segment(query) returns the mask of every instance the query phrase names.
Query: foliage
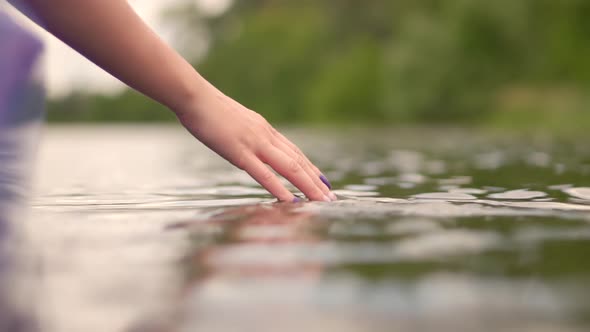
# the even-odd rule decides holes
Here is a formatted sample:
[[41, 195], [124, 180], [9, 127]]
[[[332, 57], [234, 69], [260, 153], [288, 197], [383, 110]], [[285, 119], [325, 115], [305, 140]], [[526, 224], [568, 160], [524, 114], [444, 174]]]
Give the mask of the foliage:
[[[353, 0], [251, 0], [237, 2], [220, 17], [205, 17], [193, 5], [174, 12], [172, 24], [184, 24], [184, 30], [207, 28], [211, 44], [206, 57], [194, 60], [195, 67], [224, 92], [275, 122], [335, 123], [464, 122], [472, 123], [483, 122], [504, 123], [532, 116], [537, 112], [560, 114], [566, 107], [568, 116], [578, 116], [589, 105], [587, 95], [590, 79], [590, 3], [586, 0], [419, 0], [371, 1]], [[87, 97], [82, 104], [75, 96], [54, 102], [54, 109], [86, 109], [84, 120], [157, 120], [160, 116], [144, 110], [155, 107], [134, 94], [125, 93], [115, 98]], [[107, 109], [117, 109], [116, 113], [102, 114]], [[198, 40], [184, 41], [197, 44]], [[61, 119], [71, 118], [62, 114]]]
[[48, 120], [58, 122], [131, 122], [135, 121], [150, 122], [169, 121], [174, 120], [172, 112], [168, 111], [162, 106], [148, 99], [136, 92], [127, 90], [122, 93], [114, 96], [102, 95], [91, 95], [86, 93], [80, 92], [73, 93], [66, 97], [56, 100], [50, 100], [48, 107]]

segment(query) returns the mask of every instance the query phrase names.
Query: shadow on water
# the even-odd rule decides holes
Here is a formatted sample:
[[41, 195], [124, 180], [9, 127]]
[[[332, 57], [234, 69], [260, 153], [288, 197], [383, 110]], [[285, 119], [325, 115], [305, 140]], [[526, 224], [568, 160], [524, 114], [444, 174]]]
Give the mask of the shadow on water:
[[[50, 128], [42, 158], [43, 164], [31, 233], [44, 254], [47, 299], [51, 299], [53, 325], [88, 331], [119, 330], [141, 320], [140, 331], [241, 331], [378, 331], [407, 330], [465, 331], [584, 331], [590, 326], [589, 265], [585, 263], [590, 252], [590, 149], [581, 141], [478, 135], [468, 131], [415, 129], [393, 133], [375, 130], [344, 134], [295, 130], [288, 133], [316, 161], [333, 183], [340, 201], [331, 203], [278, 204], [245, 175], [203, 149], [177, 129], [158, 127], [74, 127]], [[164, 322], [172, 322], [167, 328], [155, 328]], [[75, 171], [63, 166], [77, 164]]]

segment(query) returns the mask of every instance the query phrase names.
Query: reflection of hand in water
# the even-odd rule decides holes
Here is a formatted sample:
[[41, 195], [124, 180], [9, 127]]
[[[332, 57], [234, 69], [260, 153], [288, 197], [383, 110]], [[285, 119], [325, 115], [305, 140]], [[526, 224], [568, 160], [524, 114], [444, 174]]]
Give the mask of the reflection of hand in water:
[[[308, 259], [301, 251], [303, 246], [311, 250], [320, 241], [313, 233], [314, 225], [318, 220], [314, 213], [299, 210], [300, 205], [294, 204], [277, 203], [275, 204], [263, 204], [225, 209], [207, 219], [191, 220], [181, 223], [170, 225], [171, 229], [185, 228], [194, 240], [192, 248], [182, 266], [186, 273], [186, 279], [179, 295], [180, 310], [170, 322], [169, 326], [143, 329], [143, 325], [135, 331], [147, 331], [162, 332], [177, 331], [179, 326], [207, 325], [209, 321], [216, 325], [221, 324], [236, 314], [240, 315], [257, 306], [264, 311], [263, 304], [240, 292], [251, 290], [250, 286], [266, 288], [268, 282], [277, 281], [302, 289], [315, 286], [323, 273], [323, 266]], [[215, 290], [220, 284], [227, 288], [222, 292], [230, 298], [217, 298]], [[280, 307], [288, 312], [295, 304], [287, 303]], [[246, 301], [245, 307], [241, 307], [242, 300]], [[219, 329], [232, 332], [233, 329]], [[258, 330], [252, 327], [244, 330]]]
[[[305, 226], [308, 225], [313, 213], [298, 211], [296, 206], [285, 204], [275, 204], [273, 205], [262, 205], [246, 206], [233, 209], [227, 210], [211, 218], [208, 222], [210, 224], [222, 225], [227, 228], [228, 234], [228, 240], [238, 242], [245, 242], [249, 243], [258, 242], [274, 243], [287, 242], [302, 242], [309, 238], [305, 233]], [[268, 229], [274, 226], [276, 230], [281, 229], [285, 232], [263, 232], [264, 227]]]
[[[182, 225], [191, 229], [191, 233], [195, 235], [197, 246], [194, 253], [190, 253], [187, 268], [195, 272], [190, 278], [199, 280], [222, 275], [249, 277], [297, 276], [316, 277], [321, 273], [322, 266], [316, 263], [304, 262], [300, 256], [302, 247], [312, 246], [317, 242], [317, 238], [312, 234], [312, 223], [314, 214], [310, 212], [299, 211], [297, 205], [279, 203], [271, 205], [259, 205], [240, 207], [226, 210], [206, 220], [185, 223]], [[285, 256], [283, 260], [277, 261], [275, 255]], [[257, 253], [254, 260], [248, 259], [253, 252]]]

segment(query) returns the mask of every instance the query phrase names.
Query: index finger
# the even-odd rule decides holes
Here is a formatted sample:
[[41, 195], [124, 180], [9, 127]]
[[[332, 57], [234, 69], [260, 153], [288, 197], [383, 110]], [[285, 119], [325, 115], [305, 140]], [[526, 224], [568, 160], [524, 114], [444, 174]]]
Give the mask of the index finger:
[[256, 157], [252, 156], [245, 161], [243, 168], [249, 175], [280, 201], [289, 202], [296, 202], [300, 200], [295, 196], [285, 187], [274, 173], [263, 163]]
[[303, 161], [292, 158], [277, 148], [271, 145], [262, 151], [261, 158], [278, 173], [282, 175], [305, 194], [310, 200], [331, 202], [331, 200], [316, 184], [316, 183], [307, 173], [302, 166]]

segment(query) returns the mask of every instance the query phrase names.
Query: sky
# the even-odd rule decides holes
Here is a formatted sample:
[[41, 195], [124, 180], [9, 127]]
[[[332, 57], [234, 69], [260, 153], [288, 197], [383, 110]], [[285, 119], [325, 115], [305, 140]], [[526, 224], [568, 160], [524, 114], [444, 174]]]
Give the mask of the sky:
[[[123, 84], [113, 77], [78, 54], [60, 41], [25, 18], [7, 5], [5, 9], [27, 28], [39, 36], [45, 42], [45, 50], [44, 61], [46, 86], [49, 97], [57, 97], [65, 95], [76, 89], [108, 94], [116, 93], [124, 88]], [[213, 15], [221, 13], [231, 4], [231, 0], [128, 0], [130, 4], [145, 21], [166, 41], [170, 43], [173, 39], [173, 32], [162, 24], [159, 15], [165, 7], [181, 1], [196, 1], [200, 9]]]

